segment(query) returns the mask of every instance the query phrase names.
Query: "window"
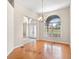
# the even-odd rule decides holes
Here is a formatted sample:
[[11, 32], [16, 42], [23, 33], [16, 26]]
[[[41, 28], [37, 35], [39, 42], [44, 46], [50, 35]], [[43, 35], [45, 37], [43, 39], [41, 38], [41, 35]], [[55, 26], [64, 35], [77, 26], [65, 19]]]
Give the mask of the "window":
[[23, 26], [23, 36], [24, 38], [28, 37], [28, 17], [24, 17]]
[[60, 33], [61, 25], [60, 17], [56, 15], [51, 15], [53, 16], [49, 16], [46, 21], [47, 28], [47, 32], [49, 37], [60, 37]]

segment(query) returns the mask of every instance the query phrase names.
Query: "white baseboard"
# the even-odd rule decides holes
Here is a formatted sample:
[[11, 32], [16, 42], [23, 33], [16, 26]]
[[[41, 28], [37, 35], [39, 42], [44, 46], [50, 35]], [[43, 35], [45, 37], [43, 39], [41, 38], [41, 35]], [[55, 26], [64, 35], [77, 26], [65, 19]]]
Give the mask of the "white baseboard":
[[70, 43], [65, 41], [59, 41], [55, 40], [57, 41], [53, 40], [49, 40], [45, 39], [39, 39], [42, 40], [49, 41], [58, 43], [62, 43], [65, 44], [70, 45]]
[[9, 55], [14, 49], [24, 45], [25, 44], [27, 44], [33, 41], [35, 39], [31, 39], [29, 40], [25, 40], [21, 42], [18, 43], [20, 44], [18, 44], [12, 48], [11, 49], [8, 53], [7, 51], [7, 55]]

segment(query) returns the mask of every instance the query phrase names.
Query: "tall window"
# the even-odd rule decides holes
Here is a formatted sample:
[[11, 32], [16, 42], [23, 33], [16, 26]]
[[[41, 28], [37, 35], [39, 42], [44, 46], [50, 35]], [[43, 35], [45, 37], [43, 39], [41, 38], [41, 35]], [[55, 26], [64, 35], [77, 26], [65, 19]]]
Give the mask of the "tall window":
[[47, 32], [49, 37], [60, 37], [60, 34], [61, 30], [60, 32], [61, 26], [61, 24], [60, 17], [56, 15], [51, 15], [53, 16], [49, 16], [46, 21], [47, 27]]
[[23, 36], [24, 38], [28, 37], [28, 21], [29, 23], [28, 17], [24, 17], [23, 26]]

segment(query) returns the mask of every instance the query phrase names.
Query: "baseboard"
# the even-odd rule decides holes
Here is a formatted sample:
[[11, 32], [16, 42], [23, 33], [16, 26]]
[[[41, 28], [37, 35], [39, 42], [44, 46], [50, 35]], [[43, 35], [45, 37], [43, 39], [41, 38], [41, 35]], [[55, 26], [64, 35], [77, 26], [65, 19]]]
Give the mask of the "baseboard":
[[8, 55], [15, 49], [19, 47], [24, 46], [24, 45], [29, 43], [33, 41], [30, 41], [33, 39], [26, 41], [28, 42], [23, 42], [17, 45], [12, 48], [11, 49], [8, 53], [7, 51], [7, 55]]
[[70, 45], [70, 43], [68, 42], [62, 41], [58, 41], [50, 40], [42, 39], [38, 39], [42, 41], [47, 41], [55, 43], [66, 44], [66, 45]]
[[7, 53], [7, 57], [14, 49], [15, 48], [10, 48], [12, 49], [8, 52]]

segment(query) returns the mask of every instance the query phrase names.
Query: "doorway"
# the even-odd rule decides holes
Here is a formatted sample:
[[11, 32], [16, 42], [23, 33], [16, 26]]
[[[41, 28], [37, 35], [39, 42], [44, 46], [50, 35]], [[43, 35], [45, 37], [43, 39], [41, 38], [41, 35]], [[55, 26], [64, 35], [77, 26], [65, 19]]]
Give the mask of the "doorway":
[[37, 28], [35, 21], [34, 23], [35, 20], [29, 17], [24, 17], [23, 30], [23, 37], [25, 38], [29, 38], [34, 39], [38, 36], [35, 35], [37, 34], [36, 31], [37, 33], [36, 26]]

